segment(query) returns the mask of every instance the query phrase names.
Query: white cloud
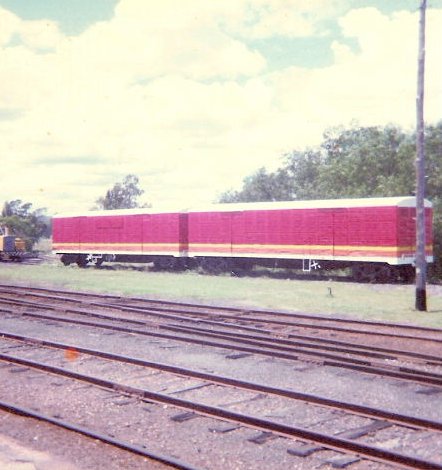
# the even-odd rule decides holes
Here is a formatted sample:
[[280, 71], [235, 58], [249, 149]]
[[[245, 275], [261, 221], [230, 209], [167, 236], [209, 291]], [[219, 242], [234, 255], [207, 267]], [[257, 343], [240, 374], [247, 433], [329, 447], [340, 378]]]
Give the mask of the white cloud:
[[134, 81], [169, 74], [179, 73], [194, 79], [225, 78], [233, 78], [243, 75], [251, 75], [260, 72], [265, 65], [265, 60], [260, 54], [247, 48], [243, 43], [224, 33], [219, 26], [218, 10], [219, 2], [204, 2], [197, 0], [186, 2], [171, 0], [160, 2], [141, 2], [137, 0], [123, 0], [116, 8], [115, 16], [111, 22], [98, 24], [90, 28], [79, 38], [71, 44], [67, 52], [70, 57], [81, 57], [83, 62], [110, 72], [115, 72], [118, 77]]
[[[335, 60], [330, 66], [321, 68], [291, 67], [269, 73], [264, 56], [249, 47], [244, 39], [319, 34], [318, 26], [334, 2], [289, 0], [238, 0], [234, 2], [201, 0], [148, 2], [137, 0], [121, 0], [111, 20], [95, 24], [75, 38], [64, 36], [54, 22], [23, 20], [4, 9], [0, 9], [0, 73], [2, 77], [0, 92], [0, 150], [3, 173], [21, 176], [6, 179], [0, 188], [0, 200], [20, 198], [54, 210], [88, 209], [115, 182], [130, 172], [139, 175], [148, 199], [155, 203], [167, 201], [188, 204], [192, 201], [212, 200], [217, 194], [239, 184], [243, 177], [263, 165], [277, 165], [283, 152], [317, 143], [326, 127], [356, 120], [363, 124], [398, 123], [405, 126], [413, 126], [416, 79], [417, 14], [405, 12], [387, 16], [372, 8], [351, 10], [339, 20], [342, 38], [335, 38], [331, 45]], [[442, 10], [429, 10], [427, 42], [427, 120], [438, 121], [442, 107], [442, 72], [439, 57], [442, 40]], [[348, 39], [357, 42], [358, 48], [348, 46]]]
[[56, 23], [46, 20], [40, 21], [29, 21], [23, 24], [23, 27], [18, 30], [20, 38], [25, 45], [33, 49], [42, 50], [51, 50], [57, 47], [63, 39], [63, 37]]
[[20, 19], [16, 15], [1, 7], [0, 8], [0, 23], [2, 27], [0, 29], [0, 46], [7, 44], [12, 38], [14, 34], [17, 30], [20, 23]]

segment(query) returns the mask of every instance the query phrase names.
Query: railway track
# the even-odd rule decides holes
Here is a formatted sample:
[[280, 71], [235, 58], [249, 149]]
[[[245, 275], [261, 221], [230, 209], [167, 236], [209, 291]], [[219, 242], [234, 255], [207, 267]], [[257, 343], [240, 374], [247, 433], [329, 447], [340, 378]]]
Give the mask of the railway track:
[[123, 311], [132, 312], [139, 310], [149, 311], [151, 315], [157, 313], [163, 317], [175, 314], [190, 317], [208, 318], [220, 321], [227, 320], [248, 323], [263, 323], [280, 327], [297, 327], [331, 331], [336, 332], [366, 334], [371, 336], [370, 341], [376, 336], [394, 338], [415, 340], [432, 341], [442, 343], [442, 330], [436, 328], [418, 327], [413, 325], [374, 321], [369, 321], [294, 312], [274, 311], [226, 306], [215, 306], [193, 303], [178, 302], [132, 297], [123, 297], [115, 295], [84, 292], [78, 292], [23, 286], [0, 284], [0, 292], [13, 295], [15, 293], [19, 296], [29, 296], [63, 302], [82, 303], [99, 307], [115, 307]]
[[[313, 431], [301, 427], [261, 418], [255, 415], [234, 412], [224, 407], [207, 405], [198, 401], [173, 397], [176, 391], [168, 394], [155, 392], [104, 378], [103, 374], [95, 375], [85, 374], [48, 364], [48, 358], [43, 362], [18, 357], [15, 355], [0, 353], [0, 360], [4, 364], [24, 366], [33, 374], [37, 370], [83, 382], [146, 401], [176, 407], [179, 418], [184, 420], [200, 416], [211, 417], [285, 438], [306, 439], [315, 444], [308, 449], [318, 451], [324, 448], [353, 453], [382, 462], [399, 464], [405, 468], [442, 468], [442, 464], [431, 462], [401, 453], [358, 442], [352, 439], [387, 428], [392, 425], [401, 426], [403, 431], [410, 434], [410, 429], [438, 433], [442, 433], [442, 423], [410, 416], [391, 413], [378, 409], [357, 406], [337, 401], [327, 400], [318, 397], [295, 393], [289, 390], [283, 390], [198, 372], [156, 363], [149, 363], [132, 358], [109, 354], [81, 348], [75, 348], [77, 352], [91, 357], [158, 370], [168, 374], [172, 373], [183, 379], [183, 385], [174, 387], [189, 392], [213, 385], [236, 388], [259, 393], [270, 396], [309, 403], [309, 406], [319, 406], [354, 414], [369, 419], [368, 423], [335, 435]], [[177, 468], [192, 468], [192, 466], [145, 449], [140, 445], [131, 445], [121, 440], [106, 436], [106, 432], [87, 429], [77, 424], [51, 418], [49, 414], [36, 416], [20, 406], [3, 403], [0, 406], [4, 409], [42, 419], [118, 446], [127, 450], [159, 460]], [[42, 346], [61, 349], [68, 351], [74, 349], [71, 345], [39, 342], [35, 349], [26, 351], [26, 355], [35, 355]], [[190, 387], [185, 383], [188, 378], [204, 380], [204, 384], [198, 384]], [[304, 444], [290, 451], [303, 453]], [[32, 338], [20, 338], [29, 345]], [[8, 343], [17, 353], [16, 343]], [[180, 415], [180, 410], [193, 415]], [[246, 401], [252, 399], [240, 397], [239, 401]], [[57, 355], [52, 354], [52, 361], [56, 361]], [[26, 371], [21, 370], [20, 379]], [[9, 347], [3, 343], [1, 349]], [[228, 392], [224, 392], [223, 397], [228, 396]]]
[[[313, 455], [313, 466], [305, 468], [315, 468], [315, 454], [331, 454], [325, 461], [331, 465], [344, 457], [336, 452], [346, 452], [345, 460], [357, 466], [360, 458], [406, 468], [442, 468], [442, 461], [421, 458], [370, 443], [381, 433], [395, 432], [404, 442], [418, 440], [423, 432], [429, 440], [441, 443], [442, 422], [376, 407], [349, 402], [250, 381], [171, 364], [84, 346], [79, 342], [64, 342], [46, 338], [41, 335], [18, 334], [6, 329], [3, 321], [0, 346], [1, 371], [26, 383], [25, 374], [51, 374], [69, 381], [78, 381], [136, 399], [136, 403], [154, 403], [159, 409], [154, 412], [160, 414], [162, 405], [174, 410], [167, 420], [176, 423], [210, 420], [209, 429], [223, 429], [214, 433], [220, 436], [253, 430], [260, 445], [270, 446], [273, 441], [285, 448], [284, 463], [288, 456]], [[442, 386], [439, 371], [442, 359], [437, 354], [384, 348], [374, 351], [354, 343], [322, 338], [294, 339], [268, 328], [249, 324], [237, 325], [232, 319], [218, 318], [219, 312], [227, 312], [226, 307], [219, 310], [202, 306], [171, 305], [173, 312], [166, 313], [164, 305], [139, 299], [123, 299], [115, 297], [31, 289], [10, 291], [10, 287], [2, 286], [0, 310], [8, 321], [39, 322], [53, 329], [80, 328], [94, 336], [105, 335], [114, 339], [123, 335], [128, 339], [145, 338], [151, 343], [159, 342], [166, 348], [208, 347], [234, 358], [266, 357], [270, 360], [297, 361], [349, 369], [358, 373], [387, 376], [392, 380], [419, 384], [437, 392]], [[82, 360], [60, 364], [60, 350], [64, 355], [74, 351]], [[315, 416], [319, 425], [305, 425], [296, 413]], [[405, 326], [394, 329], [398, 331], [414, 332], [420, 344], [424, 342], [423, 333]], [[430, 343], [439, 343], [439, 330], [431, 330]], [[262, 410], [275, 410], [271, 417], [264, 415]], [[122, 369], [124, 380], [114, 380], [112, 375], [121, 375]], [[109, 430], [104, 429], [92, 432], [108, 434]], [[191, 459], [188, 467], [200, 463]], [[19, 367], [20, 373], [9, 372]], [[296, 410], [286, 414], [280, 410]], [[405, 367], [405, 362], [416, 367]], [[143, 380], [132, 379], [141, 375]], [[12, 408], [20, 404], [8, 404]]]
[[[20, 315], [36, 319], [63, 322], [86, 326], [91, 326], [129, 333], [235, 349], [239, 351], [296, 360], [312, 360], [326, 365], [347, 368], [373, 374], [400, 378], [430, 385], [442, 386], [442, 358], [434, 354], [428, 354], [411, 350], [380, 347], [353, 342], [295, 334], [283, 334], [268, 329], [247, 326], [233, 322], [226, 322], [224, 315], [219, 322], [218, 310], [212, 307], [214, 320], [206, 320], [209, 314], [207, 306], [202, 313], [193, 311], [179, 314], [175, 304], [172, 308], [172, 313], [167, 313], [164, 305], [159, 310], [150, 306], [151, 300], [146, 307], [128, 307], [127, 303], [132, 299], [125, 300], [123, 305], [107, 302], [111, 296], [100, 297], [96, 295], [79, 298], [79, 293], [70, 298], [48, 293], [25, 292], [12, 294], [12, 298], [3, 298], [0, 302], [0, 309], [11, 314], [13, 309], [7, 309], [8, 305], [20, 309]], [[436, 329], [422, 329], [400, 325], [394, 327], [427, 333], [428, 337], [404, 335], [402, 339], [418, 338], [419, 350], [423, 349], [422, 344], [436, 345], [436, 352], [442, 339], [442, 333]], [[362, 336], [370, 334], [378, 338], [379, 330], [373, 332], [361, 331]], [[141, 314], [141, 317], [121, 317], [122, 313]], [[81, 308], [66, 307], [65, 302], [79, 304]], [[22, 299], [23, 295], [27, 297], [37, 297], [36, 301]], [[36, 313], [49, 310], [59, 315]], [[97, 313], [96, 308], [106, 309], [105, 313]], [[185, 307], [181, 305], [180, 311], [185, 312]], [[191, 307], [203, 310], [203, 306]], [[8, 290], [0, 291], [7, 296]], [[429, 330], [434, 336], [428, 336]], [[396, 340], [401, 336], [395, 334]], [[264, 312], [271, 315], [275, 312]], [[146, 321], [146, 316], [152, 320]], [[373, 322], [368, 324], [371, 328]]]
[[0, 400], [0, 409], [13, 414], [45, 422], [66, 430], [71, 431], [116, 447], [127, 451], [133, 454], [139, 455], [158, 462], [166, 464], [168, 468], [175, 468], [183, 470], [196, 470], [196, 468], [170, 456], [162, 455], [158, 453], [150, 451], [142, 446], [135, 445], [123, 440], [113, 438], [110, 436], [93, 430], [84, 426], [72, 423], [65, 420], [58, 419], [46, 414], [39, 413], [31, 409], [6, 402]]
[[[199, 329], [168, 325], [159, 328], [171, 332], [182, 334], [169, 334], [143, 330], [116, 325], [103, 322], [78, 320], [70, 318], [62, 318], [51, 315], [46, 315], [31, 313], [22, 313], [21, 316], [31, 317], [41, 320], [46, 320], [116, 331], [132, 334], [215, 347], [231, 349], [245, 353], [256, 354], [277, 358], [292, 360], [314, 361], [318, 364], [354, 370], [383, 377], [391, 377], [427, 385], [442, 387], [442, 374], [401, 366], [388, 364], [382, 364], [377, 361], [359, 359], [347, 355], [343, 356], [320, 351], [303, 349], [293, 344], [274, 344], [282, 341], [272, 338], [265, 338], [265, 341], [244, 335], [220, 333]], [[427, 355], [425, 365], [441, 368], [441, 359]], [[343, 350], [347, 353], [372, 356], [374, 355], [367, 350], [359, 351]], [[377, 355], [388, 361], [399, 360], [394, 355]], [[10, 335], [6, 332], [0, 332], [5, 337]]]

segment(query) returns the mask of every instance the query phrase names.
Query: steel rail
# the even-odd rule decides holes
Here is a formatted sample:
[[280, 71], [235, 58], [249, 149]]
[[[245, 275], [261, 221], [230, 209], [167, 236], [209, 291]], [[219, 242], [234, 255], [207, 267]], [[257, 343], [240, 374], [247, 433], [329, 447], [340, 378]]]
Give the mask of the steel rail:
[[[64, 345], [56, 342], [58, 349], [69, 350], [75, 350], [80, 353], [116, 362], [140, 366], [170, 373], [187, 378], [198, 379], [218, 385], [231, 386], [250, 391], [262, 393], [304, 402], [314, 405], [322, 406], [343, 411], [373, 419], [381, 419], [394, 424], [427, 430], [442, 432], [442, 422], [422, 418], [414, 416], [401, 414], [381, 409], [327, 398], [315, 395], [265, 385], [213, 374], [207, 373], [185, 368], [174, 366], [168, 364], [142, 360], [116, 354], [99, 352], [95, 350], [83, 348], [78, 349], [73, 346]], [[51, 372], [56, 370], [59, 375], [70, 377], [71, 371], [27, 359], [0, 353], [0, 360]]]
[[[70, 378], [87, 382], [102, 387], [140, 397], [141, 399], [169, 405], [188, 410], [207, 416], [225, 420], [262, 430], [268, 432], [272, 432], [285, 437], [305, 439], [330, 449], [348, 452], [384, 463], [390, 463], [398, 464], [406, 468], [418, 469], [422, 470], [431, 469], [442, 470], [442, 464], [425, 460], [401, 453], [388, 450], [343, 438], [314, 431], [301, 427], [288, 425], [257, 417], [231, 411], [218, 407], [193, 402], [159, 393], [119, 384], [114, 382], [71, 371], [60, 370], [61, 374], [68, 373]], [[56, 367], [48, 366], [52, 373], [56, 373]]]
[[[329, 343], [325, 340], [317, 342], [312, 336], [311, 339], [313, 342], [298, 342], [272, 337], [271, 339], [272, 343], [286, 344], [294, 346], [299, 346], [313, 349], [314, 348], [337, 352], [344, 352], [350, 354], [359, 355], [392, 360], [396, 359], [389, 350], [378, 351], [374, 351], [367, 346], [365, 348], [353, 343], [335, 342], [333, 347], [323, 343]], [[20, 307], [27, 306], [42, 310], [46, 310], [59, 311], [65, 313], [74, 313], [74, 314], [120, 322], [129, 323], [140, 326], [155, 326], [139, 320], [117, 318], [113, 316], [96, 313], [79, 309], [67, 308], [60, 306], [56, 306], [49, 304], [44, 304], [23, 300], [10, 300], [0, 299], [0, 304], [12, 305]], [[183, 320], [192, 323], [202, 323], [220, 327], [226, 327], [225, 323], [214, 322], [197, 320], [178, 317], [174, 317], [173, 320]], [[438, 358], [426, 355], [419, 355], [420, 358], [430, 361], [438, 362]], [[33, 312], [19, 312], [23, 316], [38, 316]], [[154, 325], [158, 327], [179, 326], [181, 325], [171, 325]], [[194, 328], [197, 331], [202, 332], [211, 330], [206, 330]], [[253, 329], [254, 332], [261, 333], [260, 329]], [[230, 328], [234, 327], [234, 324], [229, 324]], [[267, 330], [264, 334], [270, 334]], [[291, 338], [296, 339], [291, 334]], [[442, 366], [442, 357], [440, 360]], [[417, 355], [413, 354], [414, 358]], [[15, 312], [9, 311], [13, 314]], [[235, 333], [239, 336], [241, 334]], [[252, 338], [257, 339], [257, 337]]]
[[[352, 353], [357, 354], [365, 354], [374, 357], [383, 357], [387, 359], [392, 357], [396, 358], [399, 356], [409, 359], [419, 359], [430, 365], [442, 365], [442, 358], [436, 357], [431, 355], [408, 350], [386, 348], [370, 345], [366, 345], [353, 342], [347, 342], [325, 338], [321, 338], [313, 336], [279, 332], [266, 329], [246, 326], [239, 324], [196, 319], [188, 319], [188, 323], [195, 323], [221, 327], [231, 329], [242, 330], [265, 335], [272, 337], [272, 341], [275, 340], [281, 341], [280, 336], [290, 339], [294, 339], [309, 342], [304, 344], [307, 347], [317, 347], [318, 344], [334, 345], [344, 348], [351, 348]], [[376, 353], [380, 353], [378, 356]]]
[[[442, 333], [441, 329], [425, 327], [418, 327], [409, 325], [357, 320], [352, 320], [341, 318], [332, 318], [324, 316], [261, 310], [258, 309], [250, 310], [232, 307], [216, 307], [200, 304], [169, 302], [170, 301], [149, 300], [141, 298], [123, 298], [119, 296], [85, 293], [81, 293], [80, 295], [88, 297], [123, 300], [138, 301], [163, 305], [173, 305], [193, 307], [213, 310], [230, 311], [240, 313], [255, 313], [259, 314], [304, 318], [311, 320], [319, 320], [338, 323], [346, 323], [360, 325], [382, 326], [383, 327], [415, 330], [425, 332], [433, 332]], [[314, 329], [330, 330], [347, 333], [352, 333], [413, 340], [420, 341], [442, 343], [442, 338], [432, 338], [375, 331], [362, 331], [359, 329], [336, 327], [331, 325], [320, 325], [311, 323], [263, 319], [258, 317], [236, 318], [229, 315], [221, 315], [217, 313], [215, 315], [219, 318], [223, 318], [227, 320], [237, 320], [243, 322], [261, 323], [274, 324], [280, 326], [298, 327]], [[173, 309], [161, 307], [130, 307], [119, 304], [113, 304], [98, 302], [88, 302], [89, 305], [104, 307], [117, 308], [123, 311], [127, 311], [140, 313], [144, 312], [149, 315], [156, 315], [163, 318], [174, 319], [182, 318], [170, 315], [170, 312], [183, 313], [190, 315], [201, 315], [207, 317], [213, 317], [213, 313], [203, 312], [191, 312], [181, 309]], [[37, 288], [31, 289], [47, 292], [58, 292], [76, 296], [78, 293], [67, 291], [54, 291], [49, 289]], [[77, 299], [68, 299], [57, 296], [57, 300], [72, 301], [82, 303], [86, 303], [85, 301]], [[56, 297], [43, 295], [43, 297], [50, 298]], [[26, 294], [39, 296], [41, 294], [30, 294], [29, 292]]]
[[[428, 373], [407, 368], [402, 368], [394, 366], [387, 367], [373, 367], [371, 362], [350, 358], [344, 358], [330, 354], [285, 347], [241, 338], [241, 343], [249, 346], [238, 345], [238, 339], [215, 333], [206, 335], [229, 341], [231, 343], [222, 343], [185, 336], [170, 335], [156, 332], [141, 330], [102, 323], [91, 322], [82, 320], [61, 318], [49, 315], [30, 313], [22, 313], [24, 315], [47, 320], [113, 330], [116, 331], [196, 344], [207, 346], [218, 347], [292, 360], [306, 360], [310, 357], [319, 357], [324, 365], [350, 369], [372, 374], [392, 377], [437, 386], [442, 386], [442, 375]], [[198, 333], [186, 331], [184, 327], [171, 327], [159, 325], [155, 328], [171, 331], [178, 331], [182, 334], [193, 335]], [[0, 331], [0, 334], [7, 334]]]
[[[216, 312], [215, 317], [230, 320], [234, 320], [256, 324], [260, 322], [271, 325], [306, 328], [340, 332], [361, 334], [403, 339], [419, 341], [442, 343], [442, 338], [432, 338], [384, 332], [374, 331], [361, 331], [360, 329], [346, 328], [329, 325], [320, 325], [313, 323], [274, 320], [248, 316], [249, 317], [233, 317], [230, 315], [221, 315]], [[144, 311], [151, 315], [157, 312], [157, 316], [161, 316], [161, 311], [168, 312], [172, 310], [166, 309], [154, 308], [150, 307], [146, 308], [138, 307], [119, 306], [116, 304], [105, 304], [94, 302], [90, 305], [102, 306], [114, 306], [123, 311], [134, 312], [140, 312]], [[186, 312], [190, 315], [199, 315], [212, 318], [214, 314], [202, 312]], [[333, 323], [334, 319], [328, 319], [328, 321]]]
[[[373, 366], [372, 362], [351, 358], [342, 357], [326, 353], [316, 352], [309, 350], [266, 343], [258, 340], [240, 338], [230, 335], [204, 331], [206, 336], [227, 340], [234, 343], [221, 343], [184, 336], [169, 335], [160, 333], [118, 326], [109, 324], [62, 318], [49, 315], [30, 313], [25, 313], [21, 315], [65, 323], [75, 324], [146, 336], [150, 336], [203, 345], [226, 348], [287, 359], [306, 360], [310, 357], [319, 357], [324, 365], [347, 368], [373, 374], [393, 377], [442, 387], [442, 375], [396, 366]], [[160, 325], [155, 328], [178, 332], [187, 335], [201, 334], [188, 328], [177, 326], [176, 327]], [[238, 342], [249, 345], [250, 346], [240, 346]]]
[[[205, 335], [234, 342], [239, 341], [246, 344], [263, 347], [270, 351], [266, 351], [263, 349], [255, 349], [245, 348], [236, 344], [226, 343], [218, 343], [186, 336], [179, 336], [125, 327], [113, 325], [113, 324], [74, 319], [62, 318], [56, 316], [32, 313], [30, 312], [24, 312], [19, 315], [40, 319], [105, 329], [126, 333], [129, 333], [187, 342], [209, 346], [222, 347], [232, 349], [265, 354], [275, 350], [273, 355], [284, 358], [293, 358], [297, 359], [304, 355], [343, 361], [345, 363], [364, 365], [370, 366], [371, 362], [352, 358], [345, 358], [331, 354], [318, 352], [291, 347], [274, 345], [257, 340], [252, 340], [214, 332], [203, 331]], [[194, 329], [177, 326], [159, 325], [155, 325], [156, 329], [178, 332], [187, 335], [197, 335], [202, 333]], [[289, 353], [280, 353], [276, 351], [287, 351]], [[290, 352], [297, 353], [296, 355], [290, 354]]]
[[[389, 350], [385, 349], [385, 353], [372, 352], [368, 348], [357, 348], [357, 345], [343, 343], [342, 347], [320, 345], [309, 342], [304, 342], [294, 341], [290, 339], [273, 338], [268, 338], [260, 336], [220, 330], [210, 330], [193, 326], [177, 325], [165, 324], [167, 325], [160, 325], [161, 329], [176, 331], [184, 331], [190, 334], [195, 333], [201, 333], [210, 336], [226, 339], [230, 338], [234, 340], [247, 341], [249, 340], [257, 342], [271, 348], [286, 350], [292, 350], [294, 347], [296, 351], [301, 351], [305, 352], [304, 348], [311, 349], [315, 348], [322, 350], [345, 353], [352, 355], [361, 355], [378, 359], [391, 360], [397, 360], [402, 356], [408, 357], [407, 351]], [[417, 355], [411, 354], [410, 357], [424, 359], [432, 365], [438, 366], [442, 366], [442, 358], [417, 353]], [[362, 361], [354, 360], [356, 362], [371, 364], [371, 361]], [[419, 373], [426, 374], [424, 371], [415, 371]], [[328, 357], [325, 353], [323, 357]], [[431, 373], [430, 375], [436, 375]]]
[[[272, 343], [283, 343], [290, 344], [307, 348], [316, 348], [339, 352], [344, 352], [355, 355], [363, 355], [376, 358], [393, 360], [400, 356], [406, 358], [414, 358], [426, 361], [427, 364], [437, 366], [442, 364], [442, 358], [412, 351], [382, 348], [373, 346], [360, 345], [356, 343], [333, 340], [329, 340], [324, 338], [316, 338], [311, 336], [288, 334], [286, 341], [279, 338], [272, 337]], [[0, 299], [0, 303], [19, 306], [27, 305], [42, 310], [49, 309], [55, 311], [59, 311], [116, 321], [122, 321], [142, 326], [149, 326], [146, 322], [132, 319], [123, 319], [84, 310], [46, 304], [23, 300], [10, 300]], [[179, 317], [172, 315], [166, 318], [178, 321], [186, 321], [192, 323], [201, 323], [213, 326], [221, 326], [227, 328], [237, 328], [268, 335], [274, 334], [272, 331], [255, 328], [250, 328], [232, 323], [223, 323], [207, 320], [203, 320], [185, 317]], [[289, 341], [292, 339], [307, 341], [300, 343]], [[326, 345], [318, 345], [318, 343], [325, 343]], [[28, 312], [23, 314], [30, 315]]]
[[[294, 342], [287, 342], [294, 347], [285, 346], [280, 346], [274, 343], [282, 343], [282, 340], [272, 338], [272, 344], [265, 343], [254, 337], [238, 334], [234, 335], [224, 334], [202, 329], [194, 328], [190, 329], [179, 325], [160, 325], [152, 325], [158, 329], [163, 329], [171, 331], [178, 331], [190, 334], [205, 334], [209, 336], [216, 336], [223, 339], [227, 339], [233, 342], [237, 340], [251, 344], [248, 340], [253, 339], [255, 343], [272, 349], [278, 349], [288, 351], [295, 351], [293, 348], [298, 345]], [[114, 325], [103, 323], [98, 323], [87, 321], [63, 318], [42, 314], [37, 314], [33, 312], [21, 312], [19, 316], [24, 316], [48, 320], [52, 320], [67, 323], [80, 324], [82, 325], [115, 330], [128, 333], [135, 333], [145, 335], [157, 335], [157, 333], [151, 333], [144, 330], [139, 330], [126, 327], [119, 327]], [[329, 358], [330, 359], [340, 359], [347, 362], [354, 362], [368, 365], [370, 362], [349, 358], [343, 358], [335, 355], [313, 351], [309, 349], [301, 349], [298, 347], [295, 352], [301, 351], [303, 354]], [[62, 310], [63, 312], [80, 314], [85, 312], [77, 311], [70, 309], [58, 309], [52, 306], [52, 310]], [[334, 348], [319, 346], [320, 349], [336, 350]], [[361, 352], [350, 352], [348, 349], [346, 352], [350, 354], [364, 354]], [[392, 357], [387, 357], [382, 354], [381, 358], [386, 359], [395, 359]], [[167, 339], [172, 339], [177, 337], [167, 337]], [[150, 326], [143, 323], [141, 326]], [[117, 319], [111, 319], [113, 320], [122, 321]], [[47, 308], [39, 306], [38, 308]], [[107, 317], [108, 321], [111, 318]], [[315, 347], [314, 345], [309, 347]]]
[[[305, 355], [315, 355], [327, 358], [323, 363], [330, 365], [331, 363], [327, 359], [335, 359], [338, 357], [333, 355], [324, 353], [317, 353], [298, 348], [294, 348], [270, 344], [259, 340], [247, 335], [229, 334], [224, 334], [216, 332], [211, 332], [207, 330], [188, 328], [181, 326], [161, 326], [161, 329], [183, 333], [194, 334], [199, 331], [210, 337], [234, 341], [239, 341], [244, 344], [248, 344], [256, 346], [261, 346], [267, 349], [298, 352]], [[389, 372], [395, 369], [404, 374], [404, 379], [408, 373], [408, 377], [428, 377], [428, 382], [437, 385], [442, 385], [442, 374], [438, 374], [424, 371], [417, 370], [400, 366], [388, 366], [381, 364], [378, 369], [386, 372], [381, 375], [389, 375]], [[375, 367], [371, 361], [365, 361], [351, 358], [339, 357], [339, 361], [345, 361], [341, 363], [340, 367]]]
[[166, 456], [149, 450], [141, 446], [138, 446], [112, 437], [108, 435], [94, 431], [83, 426], [78, 425], [56, 418], [1, 400], [0, 403], [0, 409], [18, 415], [28, 417], [54, 425], [97, 440], [132, 453], [140, 455], [165, 464], [171, 467], [183, 470], [197, 470], [197, 468], [181, 461], [173, 457]]
[[[308, 314], [296, 312], [278, 311], [272, 311], [264, 309], [251, 309], [242, 307], [220, 306], [188, 302], [179, 302], [164, 300], [152, 299], [148, 299], [141, 297], [126, 297], [117, 295], [94, 293], [78, 291], [58, 290], [39, 287], [33, 287], [8, 284], [0, 284], [0, 288], [6, 288], [13, 289], [12, 294], [17, 289], [21, 289], [30, 295], [29, 291], [36, 291], [52, 293], [56, 293], [64, 295], [81, 296], [88, 298], [93, 298], [128, 301], [139, 302], [160, 305], [164, 305], [191, 308], [199, 308], [208, 310], [223, 311], [230, 311], [236, 313], [252, 313], [263, 314], [271, 316], [285, 316], [291, 318], [295, 317], [313, 320], [320, 320], [339, 323], [344, 323], [392, 328], [415, 330], [425, 332], [434, 332], [442, 334], [442, 329], [438, 328], [418, 326], [406, 324], [352, 319], [340, 317], [331, 317], [326, 315], [314, 314]], [[194, 313], [185, 310], [181, 313]], [[65, 296], [60, 298], [66, 300]], [[120, 308], [122, 304], [117, 304]]]

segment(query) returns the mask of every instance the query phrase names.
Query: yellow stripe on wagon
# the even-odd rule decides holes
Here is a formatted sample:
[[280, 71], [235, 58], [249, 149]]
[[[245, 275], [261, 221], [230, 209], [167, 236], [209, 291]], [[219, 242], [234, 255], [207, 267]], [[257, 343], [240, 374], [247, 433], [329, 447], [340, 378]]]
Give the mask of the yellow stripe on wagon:
[[[232, 244], [224, 243], [220, 244], [204, 243], [191, 243], [187, 246], [190, 253], [197, 254], [203, 254], [206, 252], [216, 252], [230, 254], [247, 252], [252, 254], [254, 253], [258, 254], [263, 252], [279, 254], [301, 254], [307, 252], [310, 254], [319, 253], [328, 253], [332, 254], [338, 252], [343, 255], [357, 252], [366, 254], [375, 253], [394, 254], [398, 256], [405, 254], [413, 255], [415, 251], [415, 246], [370, 246], [348, 245], [309, 245], [305, 244], [301, 245], [265, 244]], [[177, 250], [183, 245], [177, 242], [172, 243], [86, 243], [63, 242], [53, 244], [53, 250], [71, 249], [73, 248], [86, 249], [91, 251], [116, 250], [136, 248], [146, 250], [153, 250], [164, 249]], [[432, 246], [427, 244], [426, 249], [427, 254], [432, 252]]]

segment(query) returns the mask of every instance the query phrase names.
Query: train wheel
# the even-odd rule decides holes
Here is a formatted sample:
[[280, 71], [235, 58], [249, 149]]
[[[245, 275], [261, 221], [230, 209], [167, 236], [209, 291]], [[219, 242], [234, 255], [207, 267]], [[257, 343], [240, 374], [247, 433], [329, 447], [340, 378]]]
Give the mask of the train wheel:
[[406, 283], [410, 283], [414, 282], [415, 278], [415, 267], [410, 265], [404, 265], [398, 267], [399, 279], [404, 282]]
[[62, 255], [60, 259], [64, 266], [69, 266], [73, 261], [72, 256], [68, 255]]
[[376, 268], [374, 279], [373, 282], [378, 282], [382, 283], [395, 282], [397, 279], [397, 272], [394, 268], [394, 267], [387, 265], [382, 265]]
[[77, 258], [76, 262], [79, 267], [82, 268], [86, 268], [88, 264], [88, 257], [85, 255], [79, 255]]
[[364, 265], [358, 264], [352, 266], [352, 277], [355, 281], [360, 282], [366, 282], [365, 267]]
[[217, 275], [228, 272], [231, 272], [232, 265], [231, 260], [227, 258], [208, 257], [200, 260], [199, 264], [203, 271], [209, 274]]
[[177, 268], [178, 262], [177, 264], [177, 259], [171, 256], [162, 256], [164, 257], [159, 257], [154, 261], [154, 265], [155, 269], [160, 270], [164, 270], [169, 271], [174, 270]]
[[378, 283], [385, 283], [395, 281], [397, 278], [397, 274], [394, 269], [394, 268], [386, 264], [380, 263], [368, 263], [366, 264], [358, 264], [352, 267], [352, 274], [355, 280], [359, 282]]

